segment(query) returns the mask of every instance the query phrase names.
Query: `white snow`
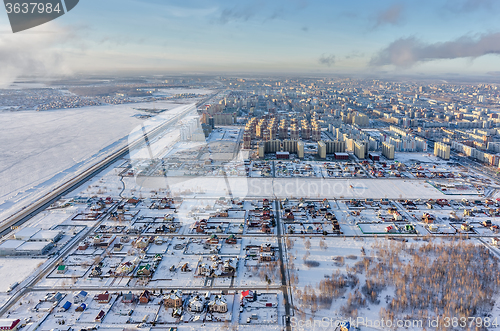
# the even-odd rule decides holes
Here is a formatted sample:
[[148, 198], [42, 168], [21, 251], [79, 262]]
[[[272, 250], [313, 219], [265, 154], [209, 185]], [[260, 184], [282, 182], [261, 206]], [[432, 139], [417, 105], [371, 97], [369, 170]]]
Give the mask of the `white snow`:
[[[0, 132], [0, 194], [0, 218], [4, 218], [33, 199], [38, 198], [57, 184], [74, 176], [75, 172], [81, 170], [127, 143], [128, 135], [144, 121], [133, 115], [143, 113], [137, 108], [173, 109], [181, 105], [179, 102], [158, 102], [100, 106], [36, 112], [31, 111], [0, 113], [0, 121], [2, 125]], [[198, 99], [187, 99], [189, 105]], [[146, 125], [151, 126], [155, 124], [151, 119]]]

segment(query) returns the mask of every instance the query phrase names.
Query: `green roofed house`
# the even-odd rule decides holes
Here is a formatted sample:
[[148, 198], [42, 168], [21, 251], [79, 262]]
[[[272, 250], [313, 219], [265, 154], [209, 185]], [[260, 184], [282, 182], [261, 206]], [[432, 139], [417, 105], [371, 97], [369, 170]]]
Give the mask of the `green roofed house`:
[[226, 243], [229, 244], [235, 244], [237, 243], [236, 236], [235, 238], [234, 234], [232, 234], [226, 239]]
[[405, 227], [405, 231], [407, 232], [414, 233], [415, 231], [415, 227], [411, 224], [406, 224]]
[[209, 244], [217, 244], [219, 243], [219, 239], [217, 235], [216, 234], [212, 234], [209, 240], [208, 241]]
[[67, 270], [67, 266], [65, 265], [59, 265], [57, 268], [57, 273], [60, 274], [64, 274]]
[[137, 275], [140, 276], [150, 276], [151, 272], [151, 268], [150, 264], [148, 264], [140, 266], [137, 272]]

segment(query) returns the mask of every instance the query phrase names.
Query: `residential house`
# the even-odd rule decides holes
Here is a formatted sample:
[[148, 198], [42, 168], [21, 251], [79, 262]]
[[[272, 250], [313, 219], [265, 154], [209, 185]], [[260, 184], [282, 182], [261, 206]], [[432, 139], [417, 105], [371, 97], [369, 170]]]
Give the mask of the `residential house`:
[[83, 302], [86, 300], [88, 293], [85, 291], [80, 291], [79, 293], [75, 295], [73, 301], [75, 304]]
[[171, 292], [164, 297], [164, 306], [167, 308], [176, 308], [181, 307], [183, 303], [182, 298], [182, 291], [178, 290], [176, 291], [172, 290]]
[[472, 226], [466, 223], [463, 223], [461, 226], [461, 230], [466, 231], [470, 231], [472, 230]]
[[152, 269], [150, 264], [148, 263], [149, 264], [142, 265], [138, 268], [137, 273], [138, 276], [142, 276], [149, 277], [151, 274], [151, 269]]
[[151, 295], [149, 291], [148, 290], [144, 290], [141, 294], [139, 298], [139, 302], [143, 304], [147, 304], [149, 302]]
[[109, 303], [111, 299], [111, 295], [107, 292], [103, 293], [102, 293], [95, 296], [94, 301], [95, 299], [98, 303], [103, 304]]
[[127, 293], [123, 294], [122, 298], [122, 302], [125, 303], [133, 303], [135, 298], [134, 294], [130, 291]]
[[260, 252], [270, 252], [272, 251], [272, 247], [270, 243], [265, 243], [261, 244], [260, 248]]
[[222, 267], [222, 271], [227, 274], [234, 274], [236, 270], [235, 266], [234, 265], [234, 261], [231, 259], [227, 259], [229, 260], [225, 260]]
[[212, 312], [221, 313], [226, 313], [228, 310], [228, 308], [226, 300], [223, 296], [217, 295], [213, 298], [215, 299], [208, 303], [208, 311]]
[[216, 234], [212, 234], [208, 241], [207, 242], [207, 243], [212, 244], [217, 244], [219, 243], [219, 239], [217, 235]]
[[226, 243], [229, 244], [236, 244], [237, 242], [237, 241], [236, 237], [232, 234], [226, 239]]
[[197, 294], [196, 296], [192, 298], [189, 302], [188, 307], [191, 312], [195, 313], [199, 313], [203, 312], [205, 306]]

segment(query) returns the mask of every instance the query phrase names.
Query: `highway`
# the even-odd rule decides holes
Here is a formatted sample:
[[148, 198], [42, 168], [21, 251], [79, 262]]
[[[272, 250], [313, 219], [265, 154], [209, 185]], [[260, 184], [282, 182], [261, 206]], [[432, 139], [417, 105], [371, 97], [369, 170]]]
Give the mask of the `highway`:
[[24, 223], [62, 197], [75, 189], [108, 167], [116, 161], [128, 154], [129, 150], [137, 147], [154, 139], [173, 123], [177, 121], [190, 111], [196, 110], [196, 107], [204, 103], [215, 95], [215, 93], [197, 103], [196, 106], [188, 107], [182, 112], [153, 129], [147, 133], [147, 140], [142, 136], [133, 142], [113, 153], [68, 181], [64, 183], [39, 200], [10, 216], [1, 222], [0, 229], [0, 236], [4, 236], [12, 231], [12, 227], [18, 226]]
[[277, 232], [277, 238], [279, 255], [279, 259], [281, 279], [282, 284], [281, 288], [284, 298], [285, 314], [286, 318], [285, 323], [287, 331], [291, 331], [291, 327], [289, 319], [291, 315], [290, 304], [290, 299], [288, 289], [287, 273], [285, 269], [284, 254], [283, 246], [282, 227], [283, 225], [280, 220], [280, 215], [281, 209], [279, 200], [275, 200], [275, 217]]
[[[132, 143], [126, 146], [84, 171], [80, 174], [60, 186], [47, 195], [30, 206], [25, 208], [3, 221], [0, 229], [2, 237], [12, 231], [12, 226], [20, 225], [27, 221], [59, 199], [59, 198], [75, 189], [108, 167], [120, 158], [126, 155], [130, 148], [134, 148], [140, 146], [146, 142], [155, 138], [166, 128], [189, 112], [195, 110], [198, 105], [213, 97], [212, 95], [195, 105], [187, 108], [181, 113], [150, 131], [147, 135], [148, 139], [139, 138]], [[32, 291], [35, 284], [46, 275], [49, 271], [53, 269], [59, 260], [61, 258], [75, 247], [83, 236], [95, 230], [116, 206], [106, 212], [93, 227], [88, 228], [82, 234], [78, 235], [74, 238], [60, 250], [58, 256], [50, 258], [43, 266], [39, 273], [34, 277], [24, 282], [18, 286], [9, 299], [0, 309], [0, 315], [4, 314], [21, 297], [28, 291]]]

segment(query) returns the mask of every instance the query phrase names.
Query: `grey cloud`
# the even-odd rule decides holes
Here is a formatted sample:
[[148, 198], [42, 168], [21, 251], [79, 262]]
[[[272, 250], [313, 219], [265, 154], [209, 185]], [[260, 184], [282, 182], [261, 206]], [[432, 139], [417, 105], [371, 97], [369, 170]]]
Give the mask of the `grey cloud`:
[[32, 75], [55, 76], [69, 74], [70, 70], [66, 64], [65, 57], [62, 50], [56, 50], [60, 45], [77, 42], [74, 29], [67, 27], [61, 27], [55, 24], [50, 23], [29, 31], [13, 34], [0, 34], [0, 45], [4, 45], [0, 48], [0, 68], [2, 68], [2, 74], [0, 77], [0, 87], [4, 87], [8, 86], [18, 77], [24, 75]]
[[402, 38], [395, 41], [381, 51], [371, 59], [370, 65], [374, 66], [393, 65], [400, 67], [410, 67], [419, 62], [429, 61], [443, 59], [468, 58], [475, 58], [489, 54], [500, 54], [500, 33], [487, 34], [481, 35], [474, 38], [469, 36], [465, 36], [453, 41], [444, 42], [429, 44], [421, 41], [414, 37]]
[[402, 18], [403, 6], [402, 4], [398, 3], [396, 3], [387, 9], [381, 12], [377, 15], [376, 20], [375, 27], [378, 27], [387, 24], [392, 25], [396, 25], [400, 23]]
[[444, 8], [455, 13], [467, 13], [481, 9], [485, 9], [490, 10], [492, 9], [494, 4], [494, 0], [448, 0]]
[[351, 59], [363, 57], [365, 54], [365, 53], [357, 51], [355, 51], [345, 56], [345, 59]]
[[218, 20], [219, 23], [224, 24], [228, 23], [232, 21], [247, 21], [255, 15], [255, 9], [251, 8], [252, 7], [248, 7], [244, 9], [230, 8], [232, 9], [225, 9], [222, 11]]
[[249, 2], [245, 5], [240, 4], [230, 8], [223, 9], [218, 16], [215, 21], [220, 24], [226, 24], [232, 22], [244, 22], [255, 19], [265, 22], [285, 17], [291, 10], [300, 10], [308, 6], [307, 1], [297, 0], [295, 6], [288, 7], [278, 6], [273, 6], [272, 3], [261, 1]]
[[332, 66], [335, 62], [335, 56], [331, 54], [330, 55], [322, 54], [318, 61], [319, 63], [319, 64], [328, 66], [328, 67]]

